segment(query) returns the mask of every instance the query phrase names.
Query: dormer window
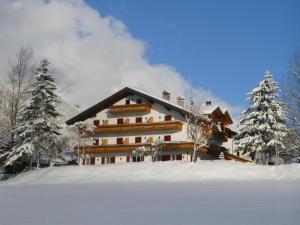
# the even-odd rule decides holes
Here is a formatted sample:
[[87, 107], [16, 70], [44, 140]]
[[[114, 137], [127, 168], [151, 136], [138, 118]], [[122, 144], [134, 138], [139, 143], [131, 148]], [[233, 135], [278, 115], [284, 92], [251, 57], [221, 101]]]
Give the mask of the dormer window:
[[136, 102], [138, 104], [142, 104], [142, 99], [137, 99]]
[[130, 99], [126, 99], [125, 104], [128, 105], [130, 104]]

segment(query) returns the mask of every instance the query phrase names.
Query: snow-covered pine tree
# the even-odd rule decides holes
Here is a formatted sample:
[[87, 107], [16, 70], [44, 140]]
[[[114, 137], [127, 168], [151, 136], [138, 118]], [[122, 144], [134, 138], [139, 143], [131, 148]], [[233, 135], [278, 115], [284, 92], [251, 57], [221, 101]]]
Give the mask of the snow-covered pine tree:
[[[22, 156], [22, 150], [24, 154], [28, 154], [28, 146], [27, 149], [22, 146], [32, 145], [32, 155], [29, 155], [37, 160], [37, 166], [39, 166], [39, 162], [41, 157], [49, 159], [51, 163], [57, 155], [57, 151], [56, 145], [60, 127], [56, 123], [56, 118], [60, 116], [55, 107], [59, 100], [58, 96], [55, 94], [56, 88], [54, 83], [54, 79], [51, 74], [50, 65], [47, 59], [43, 59], [40, 65], [35, 72], [35, 79], [33, 86], [32, 95], [22, 108], [18, 120], [18, 124], [15, 129], [19, 142], [10, 155], [11, 159], [16, 154]], [[10, 163], [12, 163], [10, 159]]]
[[263, 164], [267, 164], [267, 158], [275, 157], [276, 164], [280, 155], [284, 154], [285, 148], [283, 144], [283, 139], [287, 134], [288, 130], [286, 126], [286, 118], [284, 114], [284, 104], [278, 101], [278, 93], [279, 89], [270, 72], [266, 70], [264, 78], [260, 83], [258, 87], [254, 88], [251, 93], [248, 94], [248, 99], [250, 103], [250, 107], [241, 114], [241, 119], [239, 125], [240, 133], [235, 137], [236, 151], [246, 154], [255, 159], [257, 163]]

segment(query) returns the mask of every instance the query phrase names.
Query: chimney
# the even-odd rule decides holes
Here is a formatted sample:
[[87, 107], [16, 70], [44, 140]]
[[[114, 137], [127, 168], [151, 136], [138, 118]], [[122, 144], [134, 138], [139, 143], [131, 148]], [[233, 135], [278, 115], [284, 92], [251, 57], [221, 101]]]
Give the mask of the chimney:
[[211, 101], [209, 100], [210, 101], [206, 101], [206, 106], [210, 106], [211, 105]]
[[178, 96], [177, 99], [177, 104], [182, 107], [184, 107], [185, 99], [183, 96]]
[[165, 90], [162, 92], [162, 98], [165, 100], [170, 101], [170, 92], [169, 92]]

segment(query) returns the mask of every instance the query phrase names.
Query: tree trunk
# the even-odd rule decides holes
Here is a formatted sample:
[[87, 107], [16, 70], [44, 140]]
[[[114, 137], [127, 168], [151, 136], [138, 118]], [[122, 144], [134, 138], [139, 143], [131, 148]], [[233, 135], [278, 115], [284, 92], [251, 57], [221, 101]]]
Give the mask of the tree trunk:
[[261, 155], [261, 163], [262, 165], [266, 165], [267, 163], [267, 156], [266, 152], [262, 152]]
[[39, 169], [40, 167], [40, 156], [38, 156], [37, 159], [37, 164], [36, 168]]
[[192, 161], [195, 162], [196, 162], [196, 155], [197, 147], [194, 143], [194, 146], [193, 157]]

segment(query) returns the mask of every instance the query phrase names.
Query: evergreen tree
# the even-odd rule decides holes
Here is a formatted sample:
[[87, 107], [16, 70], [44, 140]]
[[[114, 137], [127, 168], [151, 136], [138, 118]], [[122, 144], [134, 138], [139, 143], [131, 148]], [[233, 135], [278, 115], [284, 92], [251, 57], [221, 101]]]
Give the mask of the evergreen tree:
[[240, 132], [235, 138], [235, 142], [237, 146], [236, 151], [246, 154], [255, 159], [257, 163], [263, 164], [267, 164], [267, 158], [276, 157], [276, 164], [278, 161], [279, 155], [285, 155], [285, 148], [283, 144], [283, 139], [287, 134], [288, 130], [286, 126], [286, 119], [284, 113], [284, 105], [278, 101], [278, 93], [279, 89], [276, 83], [272, 78], [271, 74], [268, 70], [265, 74], [264, 79], [260, 82], [259, 86], [253, 89], [251, 93], [248, 94], [248, 99], [251, 106], [242, 113], [239, 126]]
[[[32, 96], [21, 109], [18, 119], [18, 124], [15, 129], [19, 143], [14, 149], [11, 154], [11, 158], [15, 158], [16, 155], [22, 156], [22, 153], [29, 155], [37, 160], [37, 166], [39, 166], [39, 162], [41, 157], [48, 159], [52, 162], [57, 154], [57, 150], [56, 145], [60, 127], [56, 124], [55, 119], [60, 116], [55, 107], [59, 100], [58, 96], [55, 94], [56, 88], [49, 66], [50, 66], [48, 60], [44, 59], [36, 70], [35, 73], [35, 80], [33, 84]], [[31, 152], [27, 150], [31, 148]], [[28, 147], [29, 144], [32, 147]]]

